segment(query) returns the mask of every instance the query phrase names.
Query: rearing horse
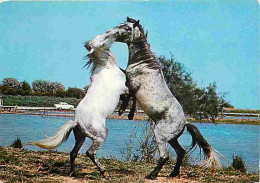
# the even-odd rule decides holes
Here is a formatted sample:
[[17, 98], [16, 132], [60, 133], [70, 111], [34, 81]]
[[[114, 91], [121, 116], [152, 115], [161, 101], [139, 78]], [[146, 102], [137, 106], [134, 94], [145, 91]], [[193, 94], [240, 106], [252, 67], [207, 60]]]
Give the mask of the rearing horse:
[[144, 111], [153, 121], [155, 125], [154, 132], [159, 152], [160, 158], [157, 165], [151, 173], [146, 177], [150, 179], [155, 179], [163, 166], [169, 158], [166, 146], [168, 142], [176, 152], [177, 156], [177, 161], [173, 171], [169, 176], [172, 177], [179, 175], [180, 171], [180, 167], [185, 154], [185, 150], [181, 146], [178, 141], [178, 139], [182, 134], [186, 126], [188, 132], [192, 135], [192, 140], [191, 149], [197, 145], [202, 148], [205, 156], [205, 163], [208, 165], [212, 165], [215, 170], [216, 165], [221, 166], [220, 162], [217, 156], [218, 152], [211, 147], [201, 134], [197, 127], [192, 124], [187, 122], [181, 105], [171, 93], [165, 81], [160, 65], [157, 60], [155, 55], [151, 52], [150, 47], [147, 41], [147, 33], [146, 35], [143, 28], [138, 21], [128, 17], [126, 22], [107, 31], [106, 34], [112, 34], [116, 37], [115, 41], [128, 44], [129, 56], [128, 66], [126, 70], [126, 75], [129, 81], [128, 85], [129, 89], [133, 91], [138, 102]]
[[[108, 129], [105, 123], [106, 119], [116, 108], [120, 99], [120, 95], [128, 93], [128, 89], [125, 84], [126, 80], [125, 74], [120, 69], [117, 64], [116, 59], [110, 50], [111, 45], [115, 40], [114, 35], [97, 35], [93, 40], [87, 42], [85, 46], [89, 52], [88, 56], [89, 62], [85, 65], [89, 66], [93, 64], [91, 75], [91, 84], [85, 96], [76, 108], [75, 119], [68, 122], [61, 126], [55, 135], [37, 142], [31, 142], [30, 144], [39, 146], [39, 147], [47, 149], [53, 149], [57, 147], [67, 140], [72, 130], [73, 130], [76, 142], [73, 149], [70, 154], [71, 174], [75, 174], [75, 167], [74, 163], [78, 153], [85, 141], [86, 137], [90, 138], [92, 140], [92, 144], [86, 152], [86, 154], [97, 167], [100, 172], [101, 176], [107, 177], [106, 170], [101, 164], [96, 157], [97, 152], [105, 141], [108, 135]], [[133, 118], [133, 113], [129, 115]]]

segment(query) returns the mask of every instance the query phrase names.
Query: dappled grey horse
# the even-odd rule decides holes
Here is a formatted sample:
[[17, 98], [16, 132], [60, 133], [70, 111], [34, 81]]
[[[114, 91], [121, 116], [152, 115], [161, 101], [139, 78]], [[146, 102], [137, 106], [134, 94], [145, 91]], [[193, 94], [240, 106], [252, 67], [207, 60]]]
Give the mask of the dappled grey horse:
[[182, 134], [186, 126], [188, 132], [192, 135], [192, 144], [191, 149], [198, 145], [203, 150], [205, 157], [204, 165], [212, 165], [214, 169], [217, 165], [221, 166], [220, 162], [217, 156], [218, 152], [212, 148], [209, 144], [203, 137], [198, 129], [192, 124], [187, 122], [181, 105], [171, 93], [165, 81], [159, 64], [155, 56], [150, 50], [150, 46], [147, 41], [147, 35], [139, 22], [131, 18], [127, 18], [127, 21], [107, 31], [106, 35], [112, 35], [116, 38], [115, 41], [125, 43], [127, 44], [129, 52], [129, 57], [128, 66], [126, 70], [126, 75], [128, 79], [128, 88], [133, 92], [136, 97], [138, 102], [147, 115], [152, 119], [155, 125], [154, 132], [159, 152], [160, 158], [157, 165], [151, 173], [146, 178], [155, 179], [163, 166], [169, 158], [166, 146], [168, 142], [173, 147], [177, 154], [177, 161], [173, 171], [169, 176], [172, 177], [179, 175], [181, 164], [185, 154], [185, 150], [181, 146], [178, 141], [178, 139]]
[[89, 62], [85, 65], [89, 66], [93, 64], [91, 78], [91, 84], [85, 96], [76, 108], [75, 119], [68, 122], [63, 125], [54, 136], [48, 138], [37, 142], [31, 142], [31, 144], [47, 149], [52, 149], [58, 147], [63, 142], [67, 140], [72, 130], [73, 130], [76, 142], [74, 147], [70, 154], [71, 174], [75, 172], [74, 163], [78, 153], [84, 142], [86, 137], [90, 138], [92, 140], [92, 144], [86, 152], [87, 155], [97, 167], [101, 175], [106, 176], [105, 168], [100, 164], [96, 157], [97, 152], [105, 141], [108, 134], [108, 130], [105, 123], [106, 118], [116, 109], [119, 101], [120, 95], [128, 93], [128, 89], [125, 84], [126, 83], [126, 79], [125, 75], [118, 66], [115, 58], [109, 49], [111, 45], [115, 40], [115, 38], [111, 33], [110, 35], [101, 35], [97, 36], [92, 40], [87, 42], [85, 46], [89, 51], [88, 58], [89, 56]]

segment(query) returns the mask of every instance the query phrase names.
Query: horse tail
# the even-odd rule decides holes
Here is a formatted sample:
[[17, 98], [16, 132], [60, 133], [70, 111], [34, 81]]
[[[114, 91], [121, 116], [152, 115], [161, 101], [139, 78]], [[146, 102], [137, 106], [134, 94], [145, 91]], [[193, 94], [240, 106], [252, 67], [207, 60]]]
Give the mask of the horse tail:
[[46, 139], [41, 140], [37, 142], [30, 142], [31, 145], [35, 145], [45, 149], [53, 149], [59, 146], [68, 139], [69, 136], [72, 130], [77, 124], [77, 122], [73, 121], [69, 120], [71, 121], [69, 121], [60, 127], [60, 128], [54, 136], [46, 138]]
[[218, 157], [218, 155], [226, 159], [223, 155], [216, 150], [211, 147], [210, 145], [202, 135], [197, 127], [190, 123], [186, 123], [187, 130], [192, 137], [192, 143], [190, 149], [191, 150], [197, 145], [203, 150], [204, 156], [205, 162], [204, 160], [203, 166], [206, 167], [212, 166], [213, 170], [215, 170], [217, 166], [221, 168], [222, 166], [222, 165]]

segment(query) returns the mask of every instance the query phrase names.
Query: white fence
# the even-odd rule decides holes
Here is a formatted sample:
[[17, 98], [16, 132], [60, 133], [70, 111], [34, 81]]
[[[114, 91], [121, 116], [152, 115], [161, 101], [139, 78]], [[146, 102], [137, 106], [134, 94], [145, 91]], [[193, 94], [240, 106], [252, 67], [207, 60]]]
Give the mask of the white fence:
[[57, 108], [53, 107], [29, 107], [21, 106], [17, 106], [17, 110], [54, 110]]

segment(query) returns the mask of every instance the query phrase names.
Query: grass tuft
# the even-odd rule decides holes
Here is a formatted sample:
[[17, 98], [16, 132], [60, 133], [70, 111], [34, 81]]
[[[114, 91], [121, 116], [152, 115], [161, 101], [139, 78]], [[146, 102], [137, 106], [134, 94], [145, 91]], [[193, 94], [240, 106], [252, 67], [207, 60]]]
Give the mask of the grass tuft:
[[233, 155], [233, 159], [232, 166], [233, 168], [240, 171], [244, 173], [245, 171], [246, 173], [246, 168], [245, 163], [241, 156], [237, 155]]
[[19, 149], [23, 148], [23, 144], [22, 143], [21, 138], [17, 137], [17, 138], [11, 145], [11, 147], [16, 148], [21, 148]]

